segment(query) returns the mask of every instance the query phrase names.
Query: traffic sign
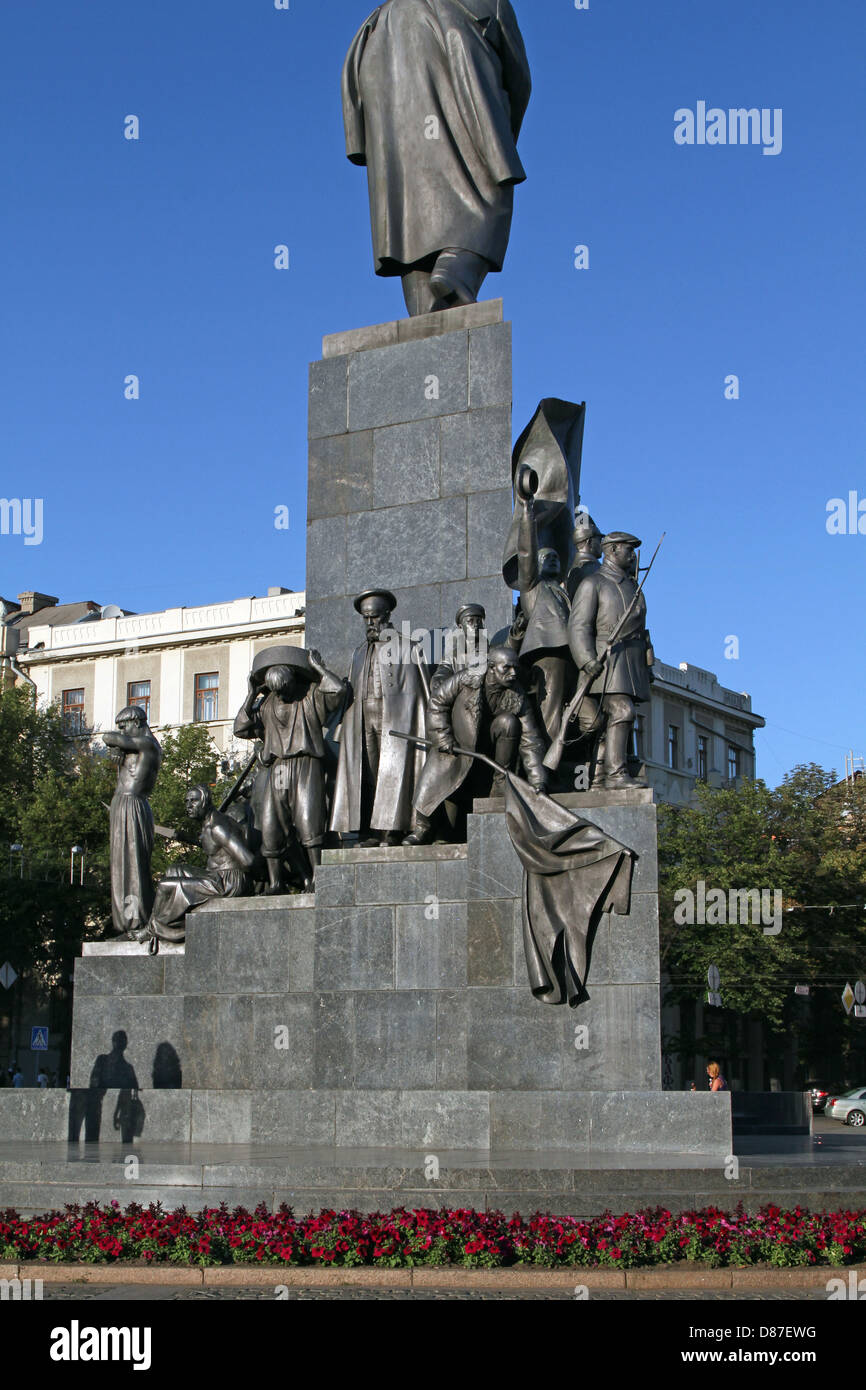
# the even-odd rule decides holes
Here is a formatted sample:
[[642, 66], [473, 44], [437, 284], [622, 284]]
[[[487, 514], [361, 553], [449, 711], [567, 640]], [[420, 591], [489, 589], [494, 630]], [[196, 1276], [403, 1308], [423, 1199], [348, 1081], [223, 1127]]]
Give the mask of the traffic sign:
[[810, 987], [807, 985], [796, 985], [794, 991], [796, 995], [807, 997], [810, 995]]
[[856, 997], [850, 983], [846, 983], [845, 989], [842, 995], [842, 1002], [847, 1014], [850, 1015], [854, 1006]]
[[0, 983], [5, 989], [9, 989], [15, 982], [18, 976], [11, 964], [7, 960], [0, 969]]
[[855, 985], [854, 990], [855, 1000], [857, 1004], [862, 1005], [866, 1004], [866, 986], [862, 981], [858, 981]]
[[721, 980], [720, 973], [716, 965], [711, 965], [708, 970], [707, 975], [707, 980], [709, 987], [709, 992], [707, 997], [707, 1001], [710, 1006], [717, 1007], [722, 1007], [722, 1000], [719, 992]]
[[866, 1005], [855, 1005], [854, 1010], [854, 1016], [858, 1019], [866, 1019]]
[[30, 1051], [47, 1051], [49, 1046], [48, 1037], [49, 1031], [47, 1026], [31, 1026], [31, 1040]]

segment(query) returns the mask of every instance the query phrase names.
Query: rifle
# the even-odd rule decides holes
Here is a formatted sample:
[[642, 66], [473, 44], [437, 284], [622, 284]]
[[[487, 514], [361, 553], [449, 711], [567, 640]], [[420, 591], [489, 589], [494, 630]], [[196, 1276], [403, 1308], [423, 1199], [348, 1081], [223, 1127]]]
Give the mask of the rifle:
[[[509, 770], [503, 767], [488, 756], [474, 750], [455, 745], [453, 751], [455, 755], [476, 759], [489, 767], [498, 775], [503, 775]], [[429, 751], [438, 751], [437, 746], [430, 740], [391, 729], [389, 732], [392, 737]], [[560, 810], [559, 804], [554, 801], [547, 793], [537, 791], [527, 782], [516, 774], [510, 773], [513, 779], [533, 794], [543, 798]]]
[[[559, 730], [542, 762], [548, 770], [555, 771], [559, 766], [564, 751], [568, 726], [577, 714], [589, 690], [598, 676], [583, 675], [573, 699], [563, 712]], [[647, 579], [666, 535], [664, 532], [632, 600], [597, 659], [604, 665], [607, 661], [610, 653], [637, 604]]]

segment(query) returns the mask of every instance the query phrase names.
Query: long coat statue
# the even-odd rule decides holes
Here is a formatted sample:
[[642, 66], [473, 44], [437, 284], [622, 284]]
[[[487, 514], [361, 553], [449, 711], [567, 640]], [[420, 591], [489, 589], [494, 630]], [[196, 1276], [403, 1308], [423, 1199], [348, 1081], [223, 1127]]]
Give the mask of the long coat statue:
[[514, 185], [526, 179], [516, 144], [531, 92], [530, 72], [521, 33], [510, 0], [388, 0], [373, 12], [355, 37], [345, 63], [342, 85], [347, 156], [354, 164], [367, 165], [376, 273], [381, 276], [417, 275], [428, 292], [433, 271], [433, 291], [414, 299], [404, 277], [407, 306], [412, 314], [474, 301], [486, 272], [502, 268], [510, 235]]
[[[424, 761], [424, 751], [388, 735], [391, 729], [423, 739], [425, 735], [425, 714], [429, 693], [428, 676], [418, 649], [393, 629], [385, 627], [381, 644], [362, 643], [354, 652], [349, 681], [348, 706], [341, 725], [339, 758], [330, 829], [343, 835], [371, 829], [384, 834], [406, 834], [413, 825], [413, 798]], [[377, 738], [379, 753], [374, 798], [368, 824], [362, 824], [365, 746], [365, 692], [368, 688], [372, 664], [381, 652], [378, 667], [381, 684], [381, 730]]]

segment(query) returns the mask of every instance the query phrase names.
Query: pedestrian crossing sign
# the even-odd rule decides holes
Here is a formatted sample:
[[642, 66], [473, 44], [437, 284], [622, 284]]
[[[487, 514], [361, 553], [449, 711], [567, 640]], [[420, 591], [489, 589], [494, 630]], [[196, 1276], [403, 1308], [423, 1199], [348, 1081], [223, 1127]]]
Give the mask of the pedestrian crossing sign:
[[33, 1026], [31, 1029], [31, 1040], [30, 1051], [47, 1051], [49, 1046], [48, 1039], [48, 1033], [49, 1031], [47, 1026]]

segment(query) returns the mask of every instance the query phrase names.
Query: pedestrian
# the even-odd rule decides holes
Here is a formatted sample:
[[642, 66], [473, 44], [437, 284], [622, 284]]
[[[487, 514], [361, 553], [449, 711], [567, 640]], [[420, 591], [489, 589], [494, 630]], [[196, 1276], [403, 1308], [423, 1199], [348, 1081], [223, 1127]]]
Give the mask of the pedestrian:
[[19, 1067], [16, 1065], [14, 1071], [12, 1084], [14, 1088], [24, 1088], [24, 1080], [23, 1075]]
[[40, 1066], [37, 1076], [37, 1086], [44, 1089], [47, 1088], [49, 1083], [47, 1074], [44, 1067]]
[[725, 1078], [722, 1076], [720, 1066], [717, 1062], [713, 1061], [708, 1064], [707, 1068], [708, 1082], [710, 1091], [726, 1091], [729, 1089]]

